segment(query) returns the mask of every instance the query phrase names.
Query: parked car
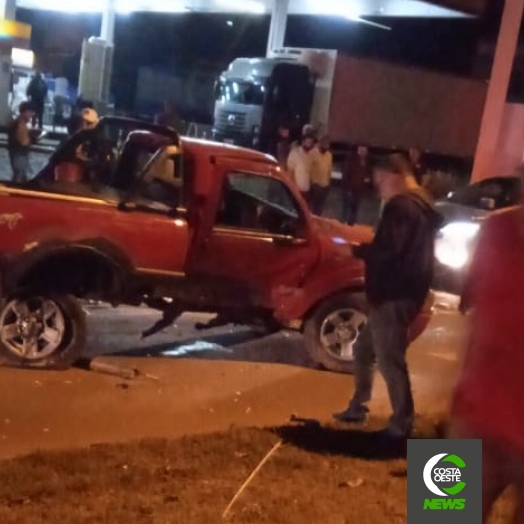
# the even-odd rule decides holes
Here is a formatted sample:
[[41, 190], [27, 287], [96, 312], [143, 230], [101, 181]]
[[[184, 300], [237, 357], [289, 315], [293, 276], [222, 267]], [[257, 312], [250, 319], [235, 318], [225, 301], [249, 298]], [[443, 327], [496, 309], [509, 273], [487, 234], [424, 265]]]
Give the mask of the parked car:
[[[352, 227], [311, 215], [299, 192], [282, 174], [275, 159], [258, 152], [227, 145], [179, 137], [174, 130], [142, 122], [115, 117], [102, 119], [96, 128], [75, 134], [54, 154], [41, 172], [28, 185], [0, 184], [0, 265], [1, 271], [0, 358], [13, 366], [66, 368], [80, 356], [86, 339], [85, 319], [77, 299], [100, 300], [113, 304], [146, 305], [163, 311], [163, 318], [143, 335], [150, 335], [170, 325], [183, 312], [210, 312], [218, 314], [208, 327], [231, 323], [255, 325], [270, 332], [285, 328], [304, 332], [305, 345], [316, 362], [331, 370], [351, 372], [353, 364], [353, 346], [366, 320], [363, 264], [351, 255], [350, 245], [371, 239], [372, 231], [365, 227]], [[424, 311], [412, 326], [412, 338], [422, 333], [431, 315], [431, 297]]]
[[436, 240], [435, 255], [437, 263], [436, 276], [436, 286], [449, 291], [459, 293], [474, 247], [476, 238], [482, 221], [495, 211], [516, 205], [520, 202], [521, 188], [521, 178], [516, 176], [500, 176], [486, 179], [451, 192], [445, 200], [437, 202], [437, 208], [444, 218], [444, 225], [440, 230]]

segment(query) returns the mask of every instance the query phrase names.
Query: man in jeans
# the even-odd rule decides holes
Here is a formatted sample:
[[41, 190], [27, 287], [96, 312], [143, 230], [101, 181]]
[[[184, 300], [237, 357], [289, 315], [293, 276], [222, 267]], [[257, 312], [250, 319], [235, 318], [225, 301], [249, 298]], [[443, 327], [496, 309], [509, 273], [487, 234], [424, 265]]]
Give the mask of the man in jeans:
[[334, 415], [337, 420], [345, 422], [364, 422], [368, 411], [367, 404], [371, 398], [373, 379], [373, 366], [375, 362], [385, 380], [393, 412], [386, 434], [395, 438], [407, 438], [413, 429], [414, 407], [406, 358], [409, 326], [420, 311], [428, 294], [433, 274], [433, 255], [435, 234], [442, 221], [425, 191], [417, 184], [407, 159], [397, 153], [377, 161], [375, 166], [374, 179], [383, 202], [383, 210], [373, 242], [354, 248], [354, 255], [364, 260], [366, 268], [366, 293], [370, 308], [368, 323], [358, 338], [355, 349], [355, 371], [356, 389], [347, 409]]

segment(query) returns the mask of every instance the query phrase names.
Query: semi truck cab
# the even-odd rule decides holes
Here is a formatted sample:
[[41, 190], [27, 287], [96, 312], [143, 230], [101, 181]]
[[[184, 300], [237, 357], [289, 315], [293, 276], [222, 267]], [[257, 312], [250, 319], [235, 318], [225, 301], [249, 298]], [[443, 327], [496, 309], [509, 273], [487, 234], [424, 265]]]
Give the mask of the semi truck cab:
[[230, 65], [227, 71], [223, 72], [215, 84], [215, 100], [213, 138], [217, 141], [253, 148], [267, 152], [275, 152], [279, 126], [284, 126], [289, 129], [291, 139], [298, 138], [302, 126], [309, 121], [313, 99], [315, 82], [309, 67], [290, 58], [274, 57], [270, 58], [237, 58]]

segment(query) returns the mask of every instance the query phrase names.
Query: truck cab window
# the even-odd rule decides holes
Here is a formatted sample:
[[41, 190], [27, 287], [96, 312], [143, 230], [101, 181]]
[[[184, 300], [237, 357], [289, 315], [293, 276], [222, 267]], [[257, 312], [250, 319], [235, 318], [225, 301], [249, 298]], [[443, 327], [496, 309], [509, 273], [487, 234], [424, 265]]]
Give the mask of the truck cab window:
[[294, 198], [288, 189], [281, 181], [260, 175], [244, 173], [230, 173], [227, 177], [223, 191], [222, 199], [217, 218], [217, 225], [264, 232], [282, 235], [297, 235], [301, 222], [301, 215], [300, 210]]
[[175, 160], [169, 153], [168, 148], [149, 155], [148, 153], [139, 156], [135, 172], [137, 187], [136, 198], [138, 202], [150, 207], [158, 207], [153, 204], [159, 204], [168, 208], [176, 208], [180, 202], [180, 194], [182, 186], [182, 182], [176, 171], [176, 164]]
[[216, 99], [222, 102], [229, 102], [248, 105], [264, 105], [265, 89], [264, 85], [257, 84], [252, 82], [232, 80], [226, 80], [218, 83], [215, 93]]

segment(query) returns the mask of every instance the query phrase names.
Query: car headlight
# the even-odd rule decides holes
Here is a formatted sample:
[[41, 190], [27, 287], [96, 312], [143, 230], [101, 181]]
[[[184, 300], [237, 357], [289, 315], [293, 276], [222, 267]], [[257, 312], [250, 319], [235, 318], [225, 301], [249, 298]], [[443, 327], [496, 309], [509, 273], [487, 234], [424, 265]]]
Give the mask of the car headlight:
[[468, 222], [454, 222], [447, 225], [440, 230], [437, 236], [435, 247], [435, 258], [442, 264], [454, 269], [461, 269], [469, 262], [471, 255], [473, 246], [473, 242], [477, 235], [480, 225]]

